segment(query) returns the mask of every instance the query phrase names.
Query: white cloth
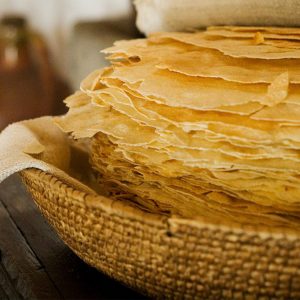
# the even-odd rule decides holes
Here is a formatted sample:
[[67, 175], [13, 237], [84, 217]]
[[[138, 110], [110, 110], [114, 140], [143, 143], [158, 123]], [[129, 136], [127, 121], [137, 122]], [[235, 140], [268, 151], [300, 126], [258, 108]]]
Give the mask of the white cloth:
[[69, 169], [71, 154], [70, 147], [67, 136], [54, 124], [51, 117], [44, 117], [40, 118], [21, 122], [10, 125], [0, 133], [0, 183], [14, 173], [30, 168], [36, 168], [51, 174], [68, 184], [79, 190], [86, 192], [95, 194], [95, 192], [88, 187], [71, 176], [67, 173]]
[[135, 0], [137, 12], [137, 25], [139, 29], [147, 35], [152, 32], [161, 31], [182, 31], [195, 28], [201, 28], [214, 25], [229, 25], [268, 26], [278, 26], [295, 27], [300, 26], [300, 0]]

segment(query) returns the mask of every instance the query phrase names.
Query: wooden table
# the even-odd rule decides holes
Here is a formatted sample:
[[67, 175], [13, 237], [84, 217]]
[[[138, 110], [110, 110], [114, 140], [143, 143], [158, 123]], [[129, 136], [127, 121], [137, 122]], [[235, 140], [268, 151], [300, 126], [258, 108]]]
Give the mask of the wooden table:
[[107, 277], [95, 269], [90, 267], [78, 258], [61, 240], [45, 220], [22, 184], [18, 175], [13, 175], [0, 185], [0, 299], [91, 299], [145, 299], [144, 297], [123, 286], [119, 283]]

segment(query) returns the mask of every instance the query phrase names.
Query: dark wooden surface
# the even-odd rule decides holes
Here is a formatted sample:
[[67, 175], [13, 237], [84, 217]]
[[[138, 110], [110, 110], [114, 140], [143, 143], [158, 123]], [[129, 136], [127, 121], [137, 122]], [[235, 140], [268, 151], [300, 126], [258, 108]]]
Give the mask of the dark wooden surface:
[[41, 214], [22, 184], [18, 175], [14, 175], [0, 185], [0, 299], [99, 299], [145, 299], [145, 298], [87, 265], [76, 256], [60, 239]]

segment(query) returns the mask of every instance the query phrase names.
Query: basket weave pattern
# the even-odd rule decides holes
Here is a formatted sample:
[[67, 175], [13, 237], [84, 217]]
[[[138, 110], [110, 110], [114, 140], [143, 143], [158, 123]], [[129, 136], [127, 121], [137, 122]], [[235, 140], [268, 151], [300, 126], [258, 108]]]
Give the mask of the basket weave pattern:
[[190, 299], [228, 299], [279, 298], [300, 299], [300, 238], [296, 235], [263, 232], [213, 225], [192, 221], [168, 218], [143, 212], [118, 201], [113, 201], [107, 198], [86, 194], [66, 185], [51, 175], [35, 169], [29, 169], [21, 173], [23, 180], [39, 208], [69, 247], [86, 262], [114, 278], [145, 294], [155, 298]]

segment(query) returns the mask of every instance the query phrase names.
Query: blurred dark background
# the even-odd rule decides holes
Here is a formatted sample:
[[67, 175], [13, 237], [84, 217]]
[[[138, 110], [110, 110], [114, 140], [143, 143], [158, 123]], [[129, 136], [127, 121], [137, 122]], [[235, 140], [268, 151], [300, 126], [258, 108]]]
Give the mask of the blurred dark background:
[[111, 46], [115, 40], [134, 38], [138, 36], [138, 32], [135, 26], [135, 13], [131, 1], [127, 0], [49, 0], [45, 1], [33, 0], [0, 0], [0, 131], [10, 123], [20, 120], [46, 115], [60, 114], [66, 112], [62, 101], [65, 97], [78, 88], [81, 80], [91, 71], [103, 67], [107, 64], [102, 53], [98, 53], [101, 49]]

